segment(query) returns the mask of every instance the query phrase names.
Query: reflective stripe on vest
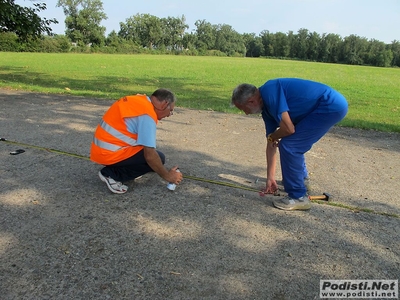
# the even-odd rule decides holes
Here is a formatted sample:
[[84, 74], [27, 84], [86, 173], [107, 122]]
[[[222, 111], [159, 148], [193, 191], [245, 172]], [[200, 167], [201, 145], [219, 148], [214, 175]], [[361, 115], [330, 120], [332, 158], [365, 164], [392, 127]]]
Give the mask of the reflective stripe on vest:
[[110, 151], [115, 152], [122, 148], [122, 147], [99, 140], [96, 138], [94, 138], [93, 141], [94, 144], [99, 147]]
[[[130, 145], [131, 146], [137, 146], [137, 140], [123, 134], [108, 124], [103, 120], [102, 120], [100, 124], [100, 127], [106, 131], [108, 133], [117, 139], [118, 139]], [[100, 140], [95, 137], [94, 137], [93, 141], [95, 145], [96, 145], [101, 148], [111, 151], [115, 152], [122, 148], [124, 148], [123, 146], [119, 146], [106, 142]]]

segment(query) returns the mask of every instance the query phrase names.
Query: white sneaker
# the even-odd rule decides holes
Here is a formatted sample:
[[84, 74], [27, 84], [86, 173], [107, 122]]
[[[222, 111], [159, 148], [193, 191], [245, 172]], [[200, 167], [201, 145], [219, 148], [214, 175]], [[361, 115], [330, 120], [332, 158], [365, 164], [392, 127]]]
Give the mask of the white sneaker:
[[105, 177], [99, 170], [98, 175], [101, 180], [102, 181], [106, 183], [109, 190], [114, 193], [118, 194], [122, 194], [127, 192], [128, 188], [126, 185], [124, 185], [120, 182], [115, 181], [115, 180], [110, 177]]
[[278, 208], [284, 210], [309, 210], [311, 207], [311, 203], [307, 195], [304, 196], [297, 199], [287, 196], [281, 199], [273, 201], [273, 205]]

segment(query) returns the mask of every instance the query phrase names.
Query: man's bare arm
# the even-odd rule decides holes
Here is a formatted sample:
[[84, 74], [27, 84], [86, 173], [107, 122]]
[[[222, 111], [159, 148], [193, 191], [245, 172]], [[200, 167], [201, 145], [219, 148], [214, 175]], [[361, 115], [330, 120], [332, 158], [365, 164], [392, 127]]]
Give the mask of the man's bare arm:
[[162, 178], [169, 182], [173, 183], [178, 184], [181, 182], [182, 178], [182, 173], [178, 172], [176, 172], [177, 167], [174, 167], [169, 170], [166, 169], [162, 162], [160, 157], [155, 149], [156, 148], [144, 147], [144, 156], [147, 163], [153, 170], [155, 172]]

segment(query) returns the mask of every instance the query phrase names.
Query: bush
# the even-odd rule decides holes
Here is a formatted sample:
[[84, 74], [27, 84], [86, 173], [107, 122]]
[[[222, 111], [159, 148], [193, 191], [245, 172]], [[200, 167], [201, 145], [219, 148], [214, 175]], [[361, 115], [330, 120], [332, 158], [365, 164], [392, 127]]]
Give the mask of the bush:
[[20, 44], [19, 44], [17, 35], [13, 33], [9, 32], [1, 32], [0, 35], [0, 51], [7, 52], [19, 52], [20, 50]]
[[218, 56], [220, 57], [227, 56], [227, 54], [219, 50], [208, 50], [205, 55], [210, 56]]
[[72, 47], [71, 42], [67, 36], [63, 35], [55, 35], [53, 38], [53, 39], [57, 46], [58, 52], [69, 52], [71, 48]]

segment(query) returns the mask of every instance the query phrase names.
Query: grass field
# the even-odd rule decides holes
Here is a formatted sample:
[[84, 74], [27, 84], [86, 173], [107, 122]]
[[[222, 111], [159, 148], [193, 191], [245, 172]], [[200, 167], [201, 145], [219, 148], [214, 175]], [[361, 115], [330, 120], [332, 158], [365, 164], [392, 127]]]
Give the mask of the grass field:
[[198, 57], [155, 55], [46, 54], [42, 53], [16, 53], [0, 52], [0, 87], [47, 93], [60, 93], [99, 98], [117, 99], [124, 95], [140, 93], [151, 94], [156, 88], [163, 87], [171, 89], [177, 96], [178, 100], [177, 106], [199, 109], [238, 113], [240, 111], [230, 107], [230, 98], [233, 88], [238, 84], [246, 82], [259, 86], [269, 79], [280, 77], [298, 77], [322, 82], [333, 87], [343, 94], [349, 101], [349, 114], [340, 124], [344, 126], [385, 131], [400, 132], [400, 69], [342, 65], [256, 58]]

